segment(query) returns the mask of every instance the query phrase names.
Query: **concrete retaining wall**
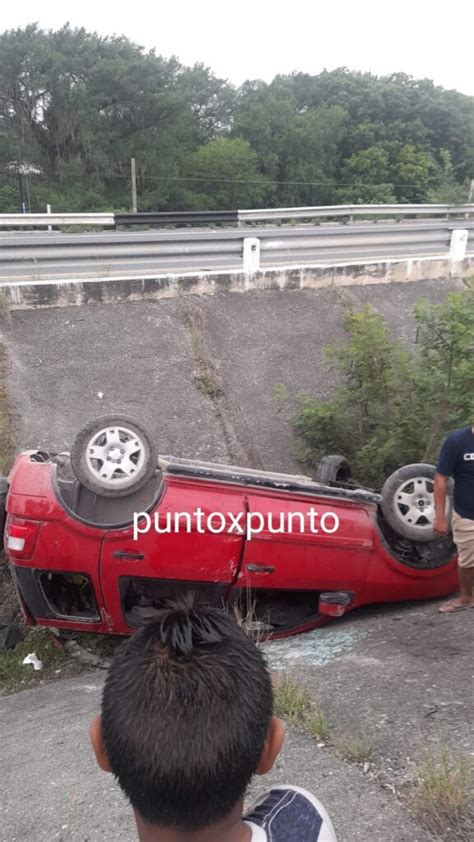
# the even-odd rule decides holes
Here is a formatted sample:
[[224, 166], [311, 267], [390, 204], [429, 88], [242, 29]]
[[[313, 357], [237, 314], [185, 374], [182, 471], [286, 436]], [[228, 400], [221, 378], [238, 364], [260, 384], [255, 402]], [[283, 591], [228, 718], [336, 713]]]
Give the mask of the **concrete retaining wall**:
[[204, 296], [226, 291], [239, 293], [267, 290], [300, 290], [415, 282], [443, 280], [450, 278], [465, 279], [474, 274], [474, 256], [470, 256], [461, 261], [452, 261], [444, 257], [436, 257], [402, 260], [389, 260], [359, 264], [349, 263], [332, 266], [321, 265], [296, 267], [292, 266], [265, 270], [252, 274], [234, 271], [164, 275], [152, 277], [114, 277], [101, 279], [7, 283], [0, 284], [0, 293], [7, 307], [14, 310], [75, 306], [89, 304], [108, 304], [173, 298], [182, 294]]

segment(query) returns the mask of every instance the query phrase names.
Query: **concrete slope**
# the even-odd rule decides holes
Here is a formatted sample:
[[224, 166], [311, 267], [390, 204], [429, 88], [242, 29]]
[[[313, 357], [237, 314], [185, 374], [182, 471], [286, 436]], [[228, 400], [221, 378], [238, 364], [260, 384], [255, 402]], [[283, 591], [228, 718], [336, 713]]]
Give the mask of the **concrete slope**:
[[88, 418], [119, 411], [138, 417], [149, 426], [162, 453], [240, 463], [269, 469], [294, 471], [297, 467], [292, 421], [301, 393], [328, 396], [336, 385], [336, 377], [324, 357], [324, 346], [345, 339], [342, 324], [344, 302], [351, 299], [358, 305], [369, 303], [385, 317], [394, 335], [411, 344], [415, 336], [413, 309], [418, 298], [441, 302], [450, 290], [465, 288], [461, 281], [450, 280], [352, 286], [343, 290], [334, 289], [249, 292], [245, 294], [219, 293], [213, 296], [184, 296], [156, 301], [12, 312], [10, 324], [3, 323], [2, 337], [8, 353], [8, 390], [15, 421], [15, 442], [18, 448], [39, 447], [56, 450], [68, 447], [75, 432]]

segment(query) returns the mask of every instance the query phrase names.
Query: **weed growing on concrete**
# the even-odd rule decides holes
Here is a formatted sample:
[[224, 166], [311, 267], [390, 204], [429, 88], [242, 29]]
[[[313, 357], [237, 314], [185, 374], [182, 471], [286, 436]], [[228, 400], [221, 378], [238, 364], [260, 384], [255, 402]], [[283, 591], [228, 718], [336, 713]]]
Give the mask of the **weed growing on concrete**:
[[311, 702], [309, 694], [306, 690], [302, 689], [296, 680], [291, 677], [284, 677], [283, 679], [277, 678], [274, 685], [274, 709], [275, 715], [286, 719], [290, 725], [305, 725], [307, 716], [311, 713]]
[[313, 701], [310, 713], [306, 716], [306, 725], [309, 735], [315, 739], [326, 741], [328, 738], [329, 732], [328, 721], [320, 705], [319, 697], [316, 701]]
[[7, 403], [5, 380], [5, 354], [4, 349], [0, 346], [0, 473], [7, 474], [12, 460], [12, 444], [10, 426], [10, 420]]
[[472, 765], [467, 758], [456, 755], [446, 747], [442, 747], [435, 751], [431, 750], [425, 753], [417, 767], [418, 783], [413, 794], [408, 799], [410, 807], [418, 819], [428, 830], [444, 839], [450, 838], [465, 842], [474, 838], [474, 806], [471, 801], [472, 793]]
[[4, 293], [0, 293], [0, 322], [6, 322], [7, 324], [11, 324], [11, 315], [7, 299]]
[[184, 321], [189, 333], [195, 365], [195, 379], [197, 386], [201, 392], [214, 402], [223, 396], [223, 391], [217, 371], [207, 352], [204, 341], [202, 329], [196, 313], [187, 303], [184, 308]]
[[327, 719], [321, 707], [319, 698], [313, 700], [307, 690], [301, 687], [296, 680], [291, 677], [286, 677], [282, 679], [277, 676], [274, 682], [274, 714], [287, 720], [290, 725], [296, 725], [302, 727], [313, 739], [324, 740], [328, 739], [329, 729]]
[[358, 764], [369, 763], [373, 758], [375, 748], [373, 743], [362, 737], [352, 737], [337, 741], [336, 748], [337, 755], [348, 762]]
[[284, 405], [288, 400], [288, 392], [285, 384], [280, 382], [275, 385], [273, 395], [274, 400], [278, 406], [281, 411]]

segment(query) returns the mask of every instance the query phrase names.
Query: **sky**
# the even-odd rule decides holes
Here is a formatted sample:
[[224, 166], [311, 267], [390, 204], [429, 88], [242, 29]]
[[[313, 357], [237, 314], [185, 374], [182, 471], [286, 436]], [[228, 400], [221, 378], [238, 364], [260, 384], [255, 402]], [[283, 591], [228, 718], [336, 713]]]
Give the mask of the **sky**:
[[313, 74], [343, 66], [353, 70], [370, 71], [378, 75], [401, 71], [419, 78], [430, 78], [437, 84], [474, 95], [474, 0], [455, 0], [451, 3], [429, 0], [276, 0], [237, 0], [233, 3], [223, 0], [126, 0], [85, 0], [72, 4], [59, 0], [24, 0], [16, 6], [3, 1], [0, 22], [2, 29], [12, 29], [36, 21], [44, 28], [57, 29], [67, 22], [104, 35], [123, 34], [132, 40], [165, 56], [176, 55], [183, 64], [203, 63], [221, 77], [238, 85], [248, 78], [269, 81], [278, 73], [304, 72]]

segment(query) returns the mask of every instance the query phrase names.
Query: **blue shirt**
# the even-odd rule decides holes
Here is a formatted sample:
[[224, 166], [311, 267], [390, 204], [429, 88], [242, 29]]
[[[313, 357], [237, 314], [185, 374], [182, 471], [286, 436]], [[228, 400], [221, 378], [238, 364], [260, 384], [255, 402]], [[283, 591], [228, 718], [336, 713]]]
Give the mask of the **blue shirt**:
[[243, 818], [252, 830], [252, 842], [338, 842], [330, 819], [325, 809], [321, 804], [312, 794], [301, 788], [292, 786], [277, 786], [265, 793]]
[[461, 517], [474, 520], [474, 436], [471, 425], [450, 433], [445, 440], [440, 452], [436, 471], [445, 476], [452, 476], [454, 480], [454, 510]]

